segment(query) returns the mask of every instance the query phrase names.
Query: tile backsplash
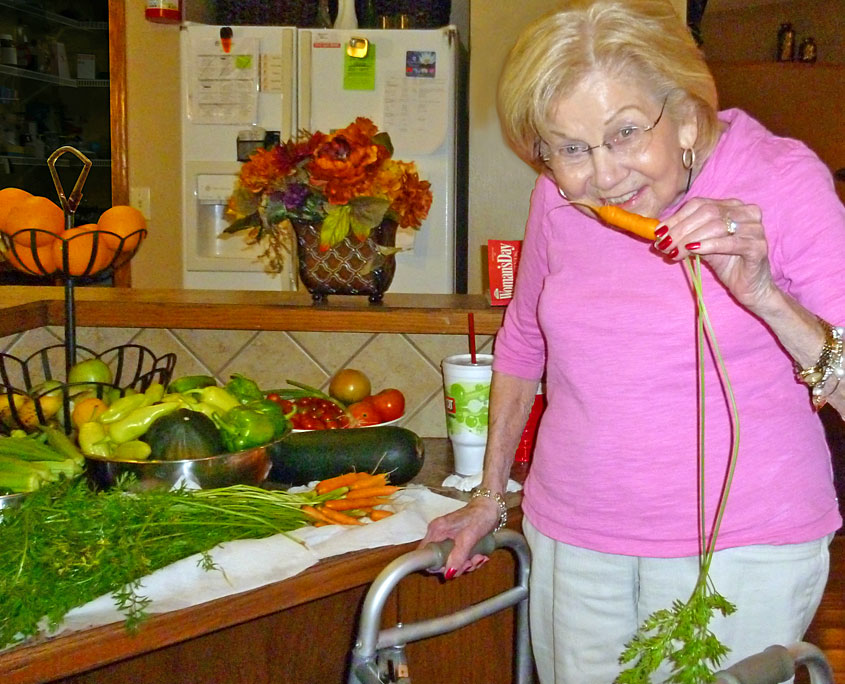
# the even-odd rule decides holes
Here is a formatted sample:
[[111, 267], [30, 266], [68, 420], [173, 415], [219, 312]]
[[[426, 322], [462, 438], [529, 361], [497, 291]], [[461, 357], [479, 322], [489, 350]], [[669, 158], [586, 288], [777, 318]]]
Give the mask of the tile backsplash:
[[[77, 328], [77, 344], [99, 352], [116, 346], [130, 343], [142, 345], [157, 355], [174, 352], [177, 359], [173, 377], [191, 374], [206, 374], [214, 376], [223, 384], [234, 371], [253, 378], [265, 389], [284, 387], [288, 378], [325, 390], [333, 373], [342, 367], [354, 367], [367, 374], [375, 391], [390, 387], [400, 388], [406, 398], [406, 412], [401, 424], [423, 437], [446, 437], [440, 359], [452, 354], [467, 353], [467, 339], [462, 335], [409, 334], [399, 333], [344, 333], [138, 328], [82, 328]], [[0, 338], [0, 350], [23, 360], [45, 347], [63, 342], [64, 328], [48, 326]], [[490, 353], [493, 341], [493, 336], [477, 336], [478, 351]]]

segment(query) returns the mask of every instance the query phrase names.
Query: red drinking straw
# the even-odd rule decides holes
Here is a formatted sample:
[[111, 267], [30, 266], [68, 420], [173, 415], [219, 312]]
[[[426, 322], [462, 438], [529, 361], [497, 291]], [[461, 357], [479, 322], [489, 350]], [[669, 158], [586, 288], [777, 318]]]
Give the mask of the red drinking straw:
[[470, 312], [468, 315], [468, 330], [469, 346], [471, 358], [471, 362], [474, 366], [476, 363], [476, 350], [475, 337], [474, 318], [474, 314]]

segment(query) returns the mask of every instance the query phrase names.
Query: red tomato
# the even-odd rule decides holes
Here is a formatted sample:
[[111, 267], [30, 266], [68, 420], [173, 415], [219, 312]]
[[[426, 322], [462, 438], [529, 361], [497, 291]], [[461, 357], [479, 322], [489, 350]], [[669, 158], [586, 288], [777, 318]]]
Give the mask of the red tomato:
[[323, 430], [327, 428], [324, 422], [318, 418], [308, 415], [304, 415], [300, 422], [300, 429], [309, 430]]
[[380, 416], [370, 397], [350, 405], [347, 410], [351, 418], [350, 427], [358, 427], [371, 425], [375, 425], [383, 421]]
[[401, 417], [404, 413], [405, 405], [405, 398], [401, 391], [397, 389], [389, 388], [369, 397], [369, 399], [375, 407], [383, 422], [391, 421]]

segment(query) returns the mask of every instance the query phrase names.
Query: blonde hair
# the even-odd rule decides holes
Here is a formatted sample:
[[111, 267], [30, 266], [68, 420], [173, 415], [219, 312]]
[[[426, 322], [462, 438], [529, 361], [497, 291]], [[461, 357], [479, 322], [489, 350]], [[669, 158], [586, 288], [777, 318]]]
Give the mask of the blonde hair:
[[522, 32], [507, 59], [498, 87], [498, 107], [503, 134], [518, 155], [530, 165], [542, 168], [537, 149], [557, 101], [571, 91], [585, 78], [596, 71], [635, 79], [646, 87], [657, 102], [666, 101], [665, 114], [678, 121], [691, 112], [697, 117], [698, 134], [694, 147], [697, 159], [704, 161], [718, 140], [717, 95], [712, 76], [688, 29], [679, 18], [669, 0], [567, 0], [564, 9], [549, 14], [532, 23]]

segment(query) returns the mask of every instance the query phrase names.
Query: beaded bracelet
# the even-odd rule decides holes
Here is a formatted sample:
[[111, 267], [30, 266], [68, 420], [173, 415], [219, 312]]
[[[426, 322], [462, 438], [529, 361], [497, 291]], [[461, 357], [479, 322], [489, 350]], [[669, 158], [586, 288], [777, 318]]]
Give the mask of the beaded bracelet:
[[[812, 400], [815, 407], [819, 410], [825, 404], [827, 399], [835, 390], [839, 382], [845, 375], [845, 368], [843, 368], [843, 335], [845, 331], [842, 327], [832, 325], [819, 319], [825, 330], [825, 340], [818, 359], [813, 366], [803, 369], [796, 365], [796, 371], [797, 379], [810, 387], [812, 392]], [[830, 379], [836, 379], [832, 386], [827, 386]]]
[[487, 488], [477, 487], [471, 492], [470, 500], [481, 497], [491, 499], [497, 503], [499, 511], [499, 518], [497, 526], [493, 531], [496, 532], [502, 529], [507, 523], [508, 518], [507, 509], [507, 505], [502, 495], [494, 492]]

